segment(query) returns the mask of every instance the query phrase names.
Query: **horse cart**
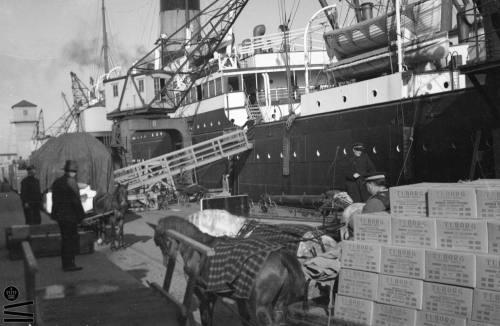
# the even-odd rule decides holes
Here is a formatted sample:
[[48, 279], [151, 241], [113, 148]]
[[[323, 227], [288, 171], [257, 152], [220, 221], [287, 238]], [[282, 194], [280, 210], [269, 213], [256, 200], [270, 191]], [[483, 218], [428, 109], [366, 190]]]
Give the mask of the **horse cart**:
[[[202, 325], [212, 325], [215, 302], [221, 297], [231, 299], [237, 304], [237, 312], [230, 305], [228, 308], [239, 315], [242, 325], [278, 325], [285, 322], [287, 307], [292, 303], [302, 301], [306, 292], [307, 285], [301, 264], [296, 255], [301, 242], [310, 241], [319, 250], [323, 246], [324, 232], [312, 232], [312, 237], [305, 239], [304, 234], [315, 230], [311, 227], [303, 225], [289, 225], [278, 229], [265, 227], [261, 224], [248, 221], [236, 237], [215, 237], [201, 231], [197, 226], [182, 218], [173, 215], [160, 220], [155, 227], [155, 242], [163, 252], [166, 274], [162, 285], [150, 282], [150, 286], [157, 290], [177, 305], [181, 312], [181, 322], [185, 325], [194, 325], [194, 312], [199, 308]], [[183, 300], [179, 300], [170, 292], [178, 254], [183, 258], [184, 270], [188, 278]], [[337, 230], [342, 225], [335, 225], [332, 229]]]

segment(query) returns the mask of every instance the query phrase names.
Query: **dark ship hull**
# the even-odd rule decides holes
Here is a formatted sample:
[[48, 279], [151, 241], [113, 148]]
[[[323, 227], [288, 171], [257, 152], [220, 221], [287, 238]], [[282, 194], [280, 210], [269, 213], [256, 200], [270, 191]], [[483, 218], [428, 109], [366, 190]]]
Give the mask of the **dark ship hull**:
[[[323, 193], [330, 188], [343, 189], [348, 167], [348, 158], [352, 142], [364, 142], [369, 154], [378, 169], [386, 172], [390, 185], [424, 181], [441, 182], [452, 182], [469, 178], [474, 147], [477, 132], [481, 131], [478, 150], [480, 171], [475, 169], [473, 177], [493, 177], [493, 119], [482, 96], [474, 88], [363, 107], [297, 118], [289, 131], [290, 142], [289, 175], [283, 175], [283, 138], [285, 134], [285, 121], [255, 125], [248, 133], [254, 143], [253, 150], [241, 156], [197, 170], [198, 182], [210, 188], [220, 187], [222, 174], [229, 173], [234, 193], [247, 193], [256, 200], [263, 194], [315, 195]], [[214, 137], [223, 131], [214, 128], [193, 133], [193, 143]], [[197, 123], [209, 125], [212, 120], [221, 118], [223, 110], [197, 115]]]

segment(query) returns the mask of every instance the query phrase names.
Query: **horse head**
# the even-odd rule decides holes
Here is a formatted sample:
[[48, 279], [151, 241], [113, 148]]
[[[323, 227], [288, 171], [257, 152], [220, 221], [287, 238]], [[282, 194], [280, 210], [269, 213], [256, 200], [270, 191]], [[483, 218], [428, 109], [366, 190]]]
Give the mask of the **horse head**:
[[127, 184], [124, 184], [116, 183], [115, 189], [113, 194], [114, 196], [115, 201], [118, 205], [121, 208], [125, 210], [129, 207], [128, 199]]

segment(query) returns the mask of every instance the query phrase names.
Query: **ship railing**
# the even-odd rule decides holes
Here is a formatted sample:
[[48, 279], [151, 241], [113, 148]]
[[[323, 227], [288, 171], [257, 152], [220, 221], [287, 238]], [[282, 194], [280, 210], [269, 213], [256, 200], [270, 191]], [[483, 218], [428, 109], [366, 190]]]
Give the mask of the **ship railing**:
[[[283, 43], [283, 33], [279, 32], [280, 33], [275, 33], [261, 36], [257, 36], [243, 42], [237, 48], [237, 53], [241, 56], [252, 55], [257, 53], [284, 52]], [[319, 24], [309, 28], [310, 35], [308, 39], [310, 50], [325, 50], [325, 43], [323, 39], [323, 34], [328, 25], [325, 19]], [[305, 28], [295, 29], [288, 32], [288, 43], [289, 47], [288, 51], [304, 51], [304, 34]]]
[[238, 130], [233, 132], [224, 134], [218, 137], [169, 153], [114, 171], [115, 182], [127, 184], [128, 190], [132, 190], [151, 186], [165, 179], [175, 188], [173, 178], [174, 176], [204, 165], [212, 163], [220, 159], [241, 153], [253, 147], [243, 130]]
[[[273, 104], [281, 104], [288, 103], [288, 89], [285, 87], [281, 88], [272, 88], [269, 90], [270, 94], [270, 99]], [[299, 87], [292, 90], [292, 102], [299, 102], [301, 95], [305, 94], [305, 87]], [[264, 102], [266, 101], [266, 95], [264, 91], [260, 91], [256, 94], [259, 101]]]

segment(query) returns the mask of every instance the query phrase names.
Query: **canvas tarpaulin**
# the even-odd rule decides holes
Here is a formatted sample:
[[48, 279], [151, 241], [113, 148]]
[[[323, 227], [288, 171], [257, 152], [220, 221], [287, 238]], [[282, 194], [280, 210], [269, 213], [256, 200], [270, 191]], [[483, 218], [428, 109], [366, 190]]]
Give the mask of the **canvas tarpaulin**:
[[51, 138], [47, 142], [31, 155], [30, 159], [30, 163], [34, 165], [36, 169], [36, 174], [40, 181], [40, 185], [42, 192], [50, 188], [55, 179], [64, 173], [63, 168], [66, 160], [75, 160], [78, 164], [77, 182], [89, 184], [91, 188], [99, 193], [107, 193], [112, 191], [114, 181], [113, 176], [113, 166], [110, 153], [103, 144], [90, 134], [86, 133], [68, 133], [55, 138]]

